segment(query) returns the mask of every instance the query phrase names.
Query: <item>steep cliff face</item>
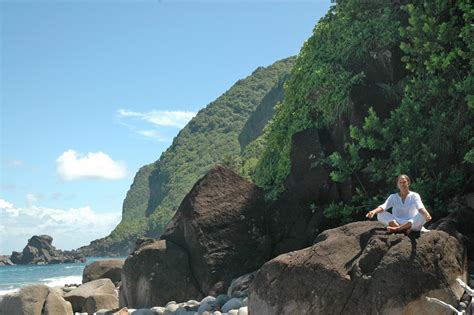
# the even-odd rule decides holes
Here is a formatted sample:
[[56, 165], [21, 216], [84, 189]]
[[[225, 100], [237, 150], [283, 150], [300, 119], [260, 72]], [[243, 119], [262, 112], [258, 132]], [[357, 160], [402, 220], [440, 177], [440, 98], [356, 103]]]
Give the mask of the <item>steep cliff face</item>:
[[277, 103], [283, 101], [284, 95], [284, 84], [288, 79], [289, 76], [283, 76], [278, 82], [262, 100], [255, 110], [250, 116], [239, 135], [239, 141], [241, 149], [242, 150], [251, 142], [261, 135], [264, 128], [267, 124], [274, 114], [274, 108]]
[[[248, 77], [237, 82], [225, 93], [199, 112], [178, 134], [171, 145], [156, 162], [142, 167], [136, 175], [134, 181], [124, 201], [122, 219], [120, 223], [109, 236], [95, 241], [81, 249], [89, 255], [126, 255], [133, 247], [136, 238], [145, 235], [153, 237], [158, 237], [177, 209], [182, 200], [197, 180], [216, 164], [223, 161], [227, 156], [235, 156], [240, 154], [240, 146], [238, 138], [246, 122], [259, 105], [263, 104], [267, 107], [272, 109], [281, 98], [283, 80], [289, 74], [294, 62], [294, 57], [278, 61], [267, 67], [259, 67]], [[258, 123], [263, 126], [263, 122]]]

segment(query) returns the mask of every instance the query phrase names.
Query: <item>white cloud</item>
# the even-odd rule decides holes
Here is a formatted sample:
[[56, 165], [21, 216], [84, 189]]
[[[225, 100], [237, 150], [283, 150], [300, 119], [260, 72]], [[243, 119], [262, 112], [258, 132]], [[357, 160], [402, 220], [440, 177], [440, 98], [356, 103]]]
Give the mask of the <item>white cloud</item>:
[[7, 163], [8, 168], [9, 167], [19, 167], [23, 165], [23, 161], [21, 160], [12, 160]]
[[127, 176], [127, 170], [124, 162], [112, 160], [108, 155], [102, 152], [93, 153], [89, 153], [85, 156], [80, 156], [75, 150], [68, 150], [61, 155], [56, 161], [56, 170], [61, 179], [69, 181], [84, 178], [96, 178], [112, 180], [124, 178]]
[[0, 254], [10, 254], [12, 250], [21, 251], [26, 245], [28, 238], [34, 235], [46, 234], [53, 237], [53, 245], [60, 249], [74, 249], [87, 244], [91, 241], [106, 236], [120, 222], [120, 215], [113, 213], [99, 213], [95, 212], [88, 206], [77, 208], [71, 208], [67, 210], [50, 208], [32, 205], [25, 208], [17, 208], [7, 201], [0, 199], [0, 219], [1, 225]]
[[137, 112], [124, 109], [119, 109], [117, 112], [120, 117], [134, 117], [141, 120], [148, 122], [156, 126], [171, 126], [175, 127], [182, 128], [197, 114], [193, 112], [183, 111], [162, 111], [154, 110], [147, 112]]
[[45, 197], [41, 194], [36, 194], [30, 193], [26, 195], [26, 200], [28, 205], [31, 205], [40, 199], [42, 199]]

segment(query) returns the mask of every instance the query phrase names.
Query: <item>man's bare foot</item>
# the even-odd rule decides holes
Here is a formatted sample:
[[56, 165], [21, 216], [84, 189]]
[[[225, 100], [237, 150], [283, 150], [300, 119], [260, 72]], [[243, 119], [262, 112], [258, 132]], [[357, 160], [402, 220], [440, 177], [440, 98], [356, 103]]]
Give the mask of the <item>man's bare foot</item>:
[[387, 232], [390, 234], [395, 233], [398, 231], [398, 227], [396, 227], [388, 226], [387, 228]]
[[400, 226], [396, 220], [391, 220], [393, 221], [388, 222], [388, 226], [393, 227], [398, 227]]

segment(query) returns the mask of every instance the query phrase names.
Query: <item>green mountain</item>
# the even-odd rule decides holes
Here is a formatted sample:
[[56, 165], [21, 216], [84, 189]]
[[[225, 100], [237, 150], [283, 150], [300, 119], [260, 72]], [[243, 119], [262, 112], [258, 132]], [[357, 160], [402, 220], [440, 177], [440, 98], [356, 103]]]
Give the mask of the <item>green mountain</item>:
[[[159, 236], [185, 196], [197, 180], [216, 164], [225, 164], [228, 157], [240, 155], [241, 149], [238, 138], [247, 120], [259, 105], [264, 101], [265, 106], [273, 107], [280, 98], [272, 96], [275, 92], [276, 86], [282, 85], [282, 80], [289, 74], [294, 62], [294, 57], [278, 61], [267, 67], [259, 67], [248, 77], [237, 82], [225, 93], [199, 112], [178, 134], [171, 145], [156, 162], [143, 167], [138, 171], [123, 203], [122, 220], [108, 237], [95, 241], [81, 249], [91, 254], [126, 254], [132, 249], [136, 239], [144, 235], [154, 237]], [[271, 92], [270, 96], [266, 97]]]
[[[314, 129], [323, 134], [329, 134], [355, 114], [366, 113], [361, 121], [346, 128], [343, 148], [320, 158], [314, 164], [328, 166], [333, 182], [351, 182], [352, 200], [331, 205], [326, 209], [326, 215], [333, 218], [350, 217], [359, 211], [366, 211], [369, 206], [374, 206], [395, 189], [394, 180], [401, 172], [410, 175], [413, 180], [411, 188], [419, 192], [437, 217], [445, 215], [448, 208], [453, 210], [462, 196], [474, 190], [474, 123], [473, 29], [474, 9], [471, 1], [371, 1], [339, 0], [317, 24], [311, 37], [305, 43], [296, 61], [285, 90], [285, 98], [266, 130], [264, 138], [265, 146], [259, 157], [254, 177], [257, 184], [267, 190], [268, 195], [275, 199], [284, 188], [284, 182], [290, 170], [290, 151], [292, 136], [303, 130]], [[398, 60], [401, 64], [398, 75], [403, 77], [393, 85], [391, 80], [376, 81], [388, 77], [386, 73], [371, 73], [371, 64], [380, 61], [390, 64]], [[375, 93], [362, 93], [370, 87], [378, 87], [378, 93], [385, 102], [378, 102]]]

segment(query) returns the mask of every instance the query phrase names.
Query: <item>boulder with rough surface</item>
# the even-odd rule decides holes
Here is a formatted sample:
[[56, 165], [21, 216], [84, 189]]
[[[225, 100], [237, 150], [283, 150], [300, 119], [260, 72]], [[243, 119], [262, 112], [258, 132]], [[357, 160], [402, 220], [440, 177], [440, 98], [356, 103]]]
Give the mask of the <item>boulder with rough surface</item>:
[[83, 312], [86, 301], [88, 297], [97, 295], [108, 294], [116, 296], [115, 286], [110, 279], [99, 279], [83, 284], [77, 288], [69, 292], [64, 295], [64, 299], [70, 302], [72, 306], [74, 312]]
[[270, 243], [264, 227], [264, 196], [263, 191], [231, 170], [218, 165], [196, 183], [193, 188], [183, 200], [178, 210], [161, 238], [177, 244], [187, 251], [190, 259], [189, 264], [202, 292], [206, 295], [217, 295], [224, 292], [234, 278], [257, 269], [270, 258]]
[[186, 300], [203, 297], [201, 292], [200, 292], [190, 269], [188, 255], [181, 247], [169, 241], [160, 240], [162, 241], [148, 242], [138, 244], [138, 248], [126, 259], [122, 271], [122, 285], [120, 291], [120, 305], [135, 308], [142, 308], [163, 305], [172, 300]]
[[49, 292], [48, 286], [42, 285], [31, 285], [33, 286], [28, 286], [21, 289], [17, 293], [10, 295], [4, 296], [0, 303], [0, 314], [17, 315], [42, 315], [42, 310]]
[[466, 254], [464, 246], [457, 238], [443, 231], [431, 231], [420, 236], [416, 232], [409, 236], [402, 234], [387, 235], [384, 226], [377, 222], [356, 222], [323, 232], [317, 237], [313, 246], [301, 250], [283, 254], [268, 262], [258, 272], [250, 290], [249, 303], [249, 313], [262, 315], [271, 314], [417, 314], [445, 314], [445, 310], [435, 305], [426, 302], [425, 296], [436, 298], [456, 306], [463, 291], [454, 279], [458, 277], [466, 279]]
[[110, 279], [115, 284], [121, 281], [121, 272], [124, 261], [120, 260], [103, 260], [101, 261], [96, 261], [85, 267], [83, 272], [83, 276], [82, 283], [86, 283], [94, 280], [106, 278]]
[[85, 303], [83, 307], [83, 311], [88, 313], [89, 314], [93, 314], [98, 311], [102, 309], [114, 309], [118, 308], [118, 300], [115, 294], [94, 294], [96, 295], [89, 296], [85, 301]]
[[62, 295], [52, 289], [51, 288], [46, 300], [44, 308], [43, 315], [72, 315], [73, 313], [72, 307], [71, 303], [65, 300]]

